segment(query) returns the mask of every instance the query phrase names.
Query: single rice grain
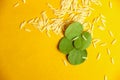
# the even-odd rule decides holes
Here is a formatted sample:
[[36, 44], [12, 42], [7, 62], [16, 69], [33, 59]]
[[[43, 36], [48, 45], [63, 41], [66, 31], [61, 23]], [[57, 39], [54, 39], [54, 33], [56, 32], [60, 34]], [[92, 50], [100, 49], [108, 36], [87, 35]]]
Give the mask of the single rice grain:
[[99, 60], [101, 56], [101, 53], [98, 53], [97, 58], [95, 59]]
[[20, 25], [20, 29], [23, 29], [23, 26], [24, 28], [27, 22], [25, 21], [23, 21]]
[[111, 57], [111, 63], [114, 64], [115, 64], [113, 57]]
[[31, 30], [26, 28], [25, 29], [26, 32], [31, 32]]
[[115, 37], [114, 36], [112, 32], [112, 31], [109, 30], [108, 32], [111, 37]]
[[100, 46], [106, 46], [108, 44], [105, 42], [103, 43], [101, 43]]
[[18, 2], [14, 4], [13, 7], [15, 7], [15, 8], [19, 6], [20, 4]]
[[115, 39], [110, 43], [113, 45], [118, 41]]
[[107, 50], [108, 55], [112, 54], [111, 53], [110, 49], [108, 47]]
[[108, 80], [108, 79], [107, 75], [104, 75], [104, 80]]
[[109, 7], [112, 8], [112, 3], [113, 2], [109, 1]]
[[67, 66], [68, 65], [66, 61], [67, 60], [63, 60], [65, 66]]
[[26, 1], [26, 0], [22, 0], [22, 1], [25, 5]]

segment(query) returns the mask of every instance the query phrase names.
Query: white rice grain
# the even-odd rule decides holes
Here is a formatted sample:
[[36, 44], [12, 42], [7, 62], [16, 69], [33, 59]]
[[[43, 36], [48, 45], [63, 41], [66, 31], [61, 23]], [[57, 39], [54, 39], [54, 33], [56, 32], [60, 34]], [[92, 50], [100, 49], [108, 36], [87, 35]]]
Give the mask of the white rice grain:
[[106, 18], [101, 12], [100, 16], [103, 20], [104, 19]]
[[105, 26], [106, 26], [105, 20], [101, 20], [102, 25]]
[[22, 0], [22, 1], [25, 5], [26, 1], [26, 0]]
[[48, 6], [51, 10], [55, 11], [56, 9], [49, 3], [47, 3]]
[[88, 22], [84, 22], [86, 23], [83, 23], [83, 27], [87, 27], [88, 26]]
[[39, 18], [40, 17], [36, 17], [34, 21], [36, 24], [38, 22]]
[[114, 60], [111, 56], [111, 63], [114, 64], [115, 64]]
[[87, 17], [91, 16], [92, 12], [93, 11], [89, 11], [87, 16], [89, 16]]
[[81, 0], [82, 2], [82, 6], [86, 5], [85, 4], [85, 0]]
[[15, 7], [15, 8], [19, 6], [20, 4], [18, 2], [14, 4], [13, 7]]
[[26, 28], [25, 29], [26, 32], [31, 32], [31, 30]]
[[101, 43], [100, 46], [106, 46], [108, 44], [105, 42], [103, 43]]
[[[49, 38], [52, 36], [50, 34], [48, 30], [46, 33]], [[43, 29], [43, 31], [44, 31], [44, 30]]]
[[112, 8], [112, 3], [113, 2], [109, 1], [109, 8]]
[[89, 58], [86, 57], [81, 57], [86, 60], [87, 59]]
[[112, 31], [108, 30], [110, 31], [108, 31], [110, 36], [113, 37], [115, 36], [113, 35]]
[[92, 42], [93, 40], [94, 44], [96, 44], [102, 40], [99, 39], [93, 39]]
[[95, 59], [100, 60], [101, 54], [102, 53], [98, 53], [97, 58]]
[[99, 22], [101, 17], [99, 15], [96, 20], [96, 22]]
[[80, 37], [76, 37], [71, 41], [74, 41]]
[[97, 21], [97, 18], [94, 18], [92, 22], [94, 25]]
[[98, 41], [100, 41], [100, 39], [98, 38], [93, 38], [92, 40], [93, 42]]
[[93, 41], [92, 43], [94, 48], [96, 48], [96, 45]]
[[85, 5], [89, 5], [89, 0], [85, 0]]
[[65, 66], [67, 66], [68, 65], [66, 61], [67, 60], [63, 60]]
[[26, 24], [28, 22], [24, 21], [20, 24], [20, 29], [24, 29], [23, 28]]
[[86, 42], [87, 40], [87, 39], [83, 34], [82, 37]]
[[98, 26], [98, 27], [101, 31], [105, 30], [105, 28], [101, 26]]
[[30, 24], [34, 22], [34, 19], [31, 19], [26, 23]]
[[91, 29], [93, 32], [94, 28], [94, 24], [91, 25]]
[[102, 4], [99, 0], [98, 3], [101, 7], [102, 5]]
[[90, 28], [91, 28], [92, 24], [90, 22], [88, 23]]
[[95, 10], [95, 9], [91, 7], [88, 8], [93, 11]]
[[105, 19], [101, 19], [101, 21], [105, 23], [107, 21]]
[[107, 75], [104, 75], [104, 80], [108, 80], [108, 79]]
[[108, 47], [107, 50], [108, 55], [112, 54], [111, 53], [110, 49]]
[[118, 41], [115, 39], [110, 43], [113, 45]]

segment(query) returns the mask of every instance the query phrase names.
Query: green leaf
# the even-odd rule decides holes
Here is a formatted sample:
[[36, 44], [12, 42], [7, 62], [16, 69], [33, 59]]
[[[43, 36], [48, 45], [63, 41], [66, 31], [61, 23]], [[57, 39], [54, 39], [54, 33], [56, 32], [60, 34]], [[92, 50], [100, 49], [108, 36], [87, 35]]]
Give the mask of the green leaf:
[[80, 64], [84, 62], [86, 57], [87, 57], [87, 51], [85, 50], [82, 51], [74, 48], [69, 54], [68, 57], [68, 62], [69, 60], [70, 64], [75, 65]]
[[84, 50], [89, 47], [90, 44], [92, 39], [91, 34], [88, 32], [83, 32], [79, 38], [74, 41], [74, 44], [75, 48], [79, 49]]
[[63, 38], [62, 38], [59, 44], [59, 50], [65, 54], [67, 54], [73, 49], [73, 45], [71, 40], [70, 40], [65, 37]]
[[69, 25], [65, 32], [65, 36], [69, 39], [71, 40], [76, 37], [80, 35], [82, 33], [83, 29], [82, 23], [81, 25], [79, 22], [73, 22], [73, 23]]

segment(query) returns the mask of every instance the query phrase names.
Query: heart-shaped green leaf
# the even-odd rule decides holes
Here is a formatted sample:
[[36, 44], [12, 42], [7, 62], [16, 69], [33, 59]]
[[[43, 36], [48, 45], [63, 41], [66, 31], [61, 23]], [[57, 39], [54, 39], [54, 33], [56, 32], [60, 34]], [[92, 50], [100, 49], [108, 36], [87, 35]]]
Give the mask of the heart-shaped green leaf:
[[73, 45], [71, 40], [70, 40], [65, 37], [63, 38], [62, 38], [59, 44], [59, 50], [65, 54], [67, 54], [73, 49]]
[[92, 38], [90, 33], [88, 32], [83, 32], [79, 38], [74, 41], [74, 44], [75, 48], [82, 50], [84, 50], [90, 45]]
[[80, 35], [82, 33], [83, 29], [82, 23], [81, 25], [79, 22], [73, 22], [73, 23], [69, 25], [65, 32], [65, 36], [69, 39], [71, 40], [76, 37]]
[[75, 65], [80, 64], [84, 62], [86, 57], [87, 57], [87, 51], [85, 50], [82, 51], [74, 48], [70, 53], [69, 51], [68, 60], [70, 63], [70, 64]]

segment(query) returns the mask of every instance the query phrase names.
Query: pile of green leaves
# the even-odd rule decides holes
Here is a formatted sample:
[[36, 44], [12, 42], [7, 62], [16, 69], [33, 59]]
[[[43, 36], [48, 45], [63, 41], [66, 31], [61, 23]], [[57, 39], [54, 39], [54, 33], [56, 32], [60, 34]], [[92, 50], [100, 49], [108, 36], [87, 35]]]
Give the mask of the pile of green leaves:
[[64, 54], [66, 55], [68, 60], [70, 64], [75, 65], [80, 64], [84, 62], [86, 57], [87, 57], [87, 53], [86, 48], [88, 48], [91, 42], [92, 38], [91, 39], [91, 34], [89, 32], [85, 31], [83, 31], [83, 27], [82, 24], [81, 24], [78, 22], [74, 22], [70, 24], [65, 31], [65, 35], [60, 41], [58, 45], [58, 49]]

